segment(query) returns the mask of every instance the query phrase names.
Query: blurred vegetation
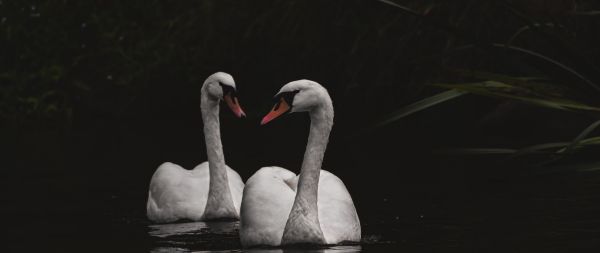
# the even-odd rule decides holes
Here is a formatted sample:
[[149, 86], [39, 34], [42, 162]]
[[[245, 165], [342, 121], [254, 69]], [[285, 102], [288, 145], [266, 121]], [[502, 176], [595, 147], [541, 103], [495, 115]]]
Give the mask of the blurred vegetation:
[[[439, 44], [428, 48], [429, 53], [421, 54], [411, 62], [430, 70], [422, 84], [451, 89], [402, 108], [385, 118], [379, 125], [389, 124], [415, 112], [466, 94], [474, 94], [522, 103], [576, 113], [593, 123], [572, 141], [539, 144], [520, 149], [506, 148], [466, 148], [446, 150], [455, 154], [510, 154], [512, 158], [528, 154], [544, 152], [552, 154], [551, 162], [584, 146], [599, 144], [598, 137], [586, 138], [597, 128], [600, 117], [600, 74], [598, 38], [596, 31], [600, 24], [599, 4], [594, 1], [557, 0], [547, 1], [528, 0], [496, 1], [380, 1], [420, 22], [415, 38], [428, 36], [435, 37]], [[502, 112], [493, 111], [488, 114], [507, 114], [510, 110]]]
[[[487, 110], [488, 118], [502, 118], [520, 108], [514, 104], [525, 103], [574, 113], [590, 124], [598, 120], [600, 104], [600, 39], [597, 33], [600, 22], [600, 3], [590, 0], [500, 0], [415, 1], [411, 0], [252, 1], [214, 0], [168, 2], [155, 0], [122, 2], [54, 0], [2, 1], [0, 6], [0, 124], [15, 128], [47, 126], [68, 129], [82, 121], [91, 124], [98, 119], [118, 120], [139, 115], [149, 118], [162, 110], [164, 115], [184, 108], [197, 111], [190, 103], [196, 104], [198, 87], [206, 75], [218, 70], [229, 71], [242, 78], [242, 94], [244, 80], [262, 83], [253, 87], [255, 94], [270, 94], [289, 78], [310, 78], [327, 84], [339, 108], [338, 119], [345, 122], [337, 131], [353, 132], [343, 126], [359, 128], [369, 125], [355, 120], [358, 114], [368, 123], [394, 124], [399, 119], [436, 104], [473, 94], [496, 98], [496, 107], [469, 105], [463, 110]], [[556, 154], [565, 145], [551, 149]], [[592, 131], [585, 138], [595, 138]], [[518, 150], [517, 146], [504, 149]], [[410, 103], [425, 97], [423, 101]]]
[[188, 32], [196, 30], [209, 30], [210, 23], [199, 19], [211, 19], [211, 2], [201, 1], [193, 8], [188, 8], [190, 3], [163, 3], [159, 1], [137, 1], [119, 2], [58, 0], [54, 1], [2, 1], [0, 9], [2, 20], [0, 25], [2, 49], [0, 102], [0, 117], [18, 125], [27, 124], [27, 121], [48, 123], [53, 120], [58, 124], [69, 124], [76, 113], [118, 114], [136, 98], [153, 78], [159, 77], [165, 66], [177, 61], [185, 77], [194, 79], [199, 77], [189, 74], [201, 58], [196, 54], [205, 42], [198, 36], [190, 36]]
[[[0, 151], [17, 160], [16, 164], [28, 169], [35, 166], [23, 163], [28, 160], [49, 167], [47, 160], [69, 161], [76, 157], [83, 161], [99, 157], [111, 151], [144, 153], [144, 148], [166, 145], [177, 137], [155, 134], [159, 131], [180, 133], [182, 138], [189, 138], [191, 133], [182, 130], [183, 126], [196, 129], [199, 124], [198, 110], [199, 88], [206, 76], [216, 71], [225, 71], [234, 74], [249, 117], [257, 117], [271, 106], [270, 96], [284, 83], [293, 79], [310, 78], [326, 84], [336, 98], [336, 103], [349, 112], [379, 96], [381, 91], [362, 84], [378, 84], [394, 91], [413, 90], [397, 84], [397, 77], [408, 76], [409, 71], [395, 71], [394, 65], [409, 48], [396, 48], [403, 38], [398, 31], [409, 29], [410, 25], [399, 21], [404, 15], [376, 1], [365, 0], [303, 1], [270, 0], [266, 1], [204, 0], [171, 2], [154, 0], [147, 1], [47, 0], [10, 1], [0, 0], [0, 120]], [[338, 119], [343, 120], [344, 110], [339, 110]], [[346, 120], [354, 122], [354, 117], [345, 116]]]
[[[407, 73], [394, 73], [390, 65], [384, 69], [383, 64], [394, 64], [408, 48], [393, 49], [402, 38], [395, 30], [409, 28], [408, 24], [399, 21], [402, 15], [375, 1], [354, 0], [350, 1], [221, 1], [213, 0], [168, 2], [155, 0], [118, 2], [54, 0], [2, 1], [0, 5], [0, 98], [0, 119], [15, 126], [49, 124], [65, 127], [84, 118], [121, 118], [127, 115], [149, 114], [163, 103], [156, 99], [176, 91], [180, 94], [198, 93], [197, 88], [207, 74], [219, 70], [254, 77], [264, 83], [276, 82], [260, 91], [270, 95], [274, 87], [281, 85], [280, 76], [310, 77], [319, 80], [334, 76], [338, 77], [334, 89], [357, 88], [359, 83], [383, 83], [389, 86], [396, 77]], [[176, 103], [182, 100], [167, 96], [166, 100]], [[380, 93], [372, 91], [365, 100]]]

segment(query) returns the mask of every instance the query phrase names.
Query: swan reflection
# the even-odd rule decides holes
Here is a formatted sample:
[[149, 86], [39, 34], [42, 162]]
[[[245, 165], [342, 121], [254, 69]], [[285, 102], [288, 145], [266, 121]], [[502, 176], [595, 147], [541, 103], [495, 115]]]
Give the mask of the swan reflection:
[[[214, 221], [212, 222], [194, 222], [163, 224], [156, 224], [148, 225], [148, 233], [155, 240], [154, 248], [150, 251], [154, 253], [173, 252], [244, 252], [259, 253], [263, 252], [270, 253], [287, 253], [306, 252], [323, 253], [334, 252], [338, 253], [347, 252], [360, 252], [362, 249], [360, 245], [341, 245], [323, 248], [308, 249], [306, 248], [260, 248], [240, 249], [238, 233], [239, 225], [239, 221]], [[194, 249], [205, 248], [208, 244], [212, 250], [196, 250]]]
[[171, 236], [183, 235], [188, 234], [236, 234], [239, 226], [239, 221], [214, 221], [212, 222], [193, 222], [181, 223], [161, 224], [157, 224], [149, 225], [149, 235], [154, 237], [165, 238]]

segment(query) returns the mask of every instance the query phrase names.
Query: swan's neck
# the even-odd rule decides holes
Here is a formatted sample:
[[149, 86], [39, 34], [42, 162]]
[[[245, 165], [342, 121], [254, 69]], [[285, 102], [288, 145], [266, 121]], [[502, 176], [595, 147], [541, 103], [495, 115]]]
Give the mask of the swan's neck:
[[239, 216], [234, 206], [230, 190], [220, 134], [219, 109], [219, 100], [209, 97], [208, 92], [203, 91], [201, 98], [201, 108], [204, 127], [204, 133], [209, 166], [209, 189], [207, 201], [204, 214], [204, 219], [229, 218], [238, 218]]
[[318, 214], [318, 187], [321, 167], [329, 136], [333, 123], [333, 107], [329, 104], [313, 109], [310, 113], [311, 122], [310, 131], [299, 178], [295, 200], [288, 218], [282, 239], [282, 244], [296, 244], [301, 243], [320, 244], [324, 244], [325, 240], [320, 225]]

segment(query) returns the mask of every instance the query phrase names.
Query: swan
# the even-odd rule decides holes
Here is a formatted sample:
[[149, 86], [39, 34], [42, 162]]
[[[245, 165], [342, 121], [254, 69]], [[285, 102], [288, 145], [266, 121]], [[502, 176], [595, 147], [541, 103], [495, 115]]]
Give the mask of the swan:
[[220, 100], [224, 100], [237, 117], [244, 117], [245, 113], [240, 106], [236, 94], [236, 88], [234, 80], [230, 74], [218, 72], [207, 78], [201, 89], [201, 109], [208, 160], [198, 165], [192, 170], [187, 170], [173, 163], [166, 162], [159, 166], [153, 175], [150, 182], [147, 205], [147, 216], [152, 222], [165, 223], [183, 219], [198, 221], [217, 219], [239, 219], [240, 204], [242, 196], [244, 184], [238, 173], [225, 164], [220, 134], [219, 111]]
[[243, 247], [260, 246], [282, 246], [296, 244], [337, 244], [341, 242], [358, 242], [361, 238], [361, 228], [359, 219], [351, 197], [343, 182], [332, 173], [320, 169], [332, 126], [334, 113], [331, 99], [326, 89], [316, 82], [308, 80], [298, 80], [287, 84], [275, 95], [276, 103], [272, 110], [262, 119], [261, 126], [287, 112], [308, 112], [311, 120], [308, 141], [299, 175], [280, 167], [263, 167], [247, 180], [242, 200], [240, 224], [240, 239]]

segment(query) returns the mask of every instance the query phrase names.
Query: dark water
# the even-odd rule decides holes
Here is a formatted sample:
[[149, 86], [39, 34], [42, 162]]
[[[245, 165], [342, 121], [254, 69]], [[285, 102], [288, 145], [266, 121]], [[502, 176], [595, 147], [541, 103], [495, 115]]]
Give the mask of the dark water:
[[219, 252], [223, 251], [227, 252], [232, 251], [257, 252], [302, 252], [306, 251], [311, 252], [354, 252], [391, 250], [399, 247], [396, 241], [385, 241], [381, 235], [366, 233], [361, 243], [337, 245], [309, 248], [259, 248], [241, 249], [238, 233], [239, 225], [239, 221], [217, 221], [215, 222], [191, 222], [168, 224], [156, 224], [148, 225], [148, 234], [152, 242], [152, 247], [151, 252]]
[[[500, 163], [496, 157], [477, 158], [433, 155], [433, 142], [450, 130], [447, 122], [437, 135], [412, 134], [422, 124], [407, 122], [392, 131], [379, 131], [361, 138], [347, 138], [342, 130], [344, 126], [352, 126], [351, 119], [338, 121], [338, 130], [334, 129], [323, 167], [334, 173], [343, 180], [353, 198], [362, 224], [363, 238], [360, 244], [331, 247], [314, 251], [413, 252], [593, 252], [600, 247], [600, 170], [558, 170], [553, 172], [529, 168], [531, 163], [525, 161], [526, 166], [517, 166], [512, 163]], [[0, 212], [2, 219], [2, 252], [48, 251], [59, 252], [155, 252], [242, 251], [237, 234], [237, 223], [180, 223], [154, 226], [145, 217], [148, 183], [156, 167], [164, 161], [171, 161], [188, 169], [205, 160], [201, 120], [187, 115], [173, 118], [195, 119], [191, 122], [170, 120], [156, 121], [109, 121], [68, 137], [70, 142], [61, 145], [62, 136], [55, 137], [32, 131], [21, 134], [16, 150], [11, 146], [7, 154], [15, 153], [0, 172]], [[293, 171], [301, 162], [306, 140], [308, 122], [306, 116], [291, 117], [264, 127], [258, 127], [259, 116], [242, 121], [224, 113], [222, 130], [228, 165], [236, 169], [245, 181], [261, 166], [280, 165]], [[583, 158], [595, 159], [598, 149]], [[252, 249], [256, 251], [279, 251], [279, 249]], [[462, 147], [461, 135], [453, 136]], [[453, 126], [452, 131], [463, 129]], [[289, 251], [307, 249], [285, 249]]]
[[[241, 251], [239, 241], [238, 232], [239, 222], [232, 222], [224, 221], [222, 222], [195, 222], [171, 224], [149, 225], [149, 235], [153, 238], [155, 247], [150, 252], [171, 252], [208, 251], [216, 252], [223, 251]], [[316, 249], [302, 249], [314, 252], [361, 252], [361, 245], [342, 245]], [[283, 252], [283, 249], [269, 248], [260, 248], [258, 249], [249, 249], [243, 250], [249, 252]], [[285, 249], [288, 251], [294, 249]]]
[[[374, 191], [362, 193], [363, 187], [348, 187], [353, 194], [363, 229], [363, 238], [360, 244], [335, 246], [309, 250], [316, 252], [566, 252], [595, 250], [600, 244], [600, 175], [590, 172], [567, 173], [499, 180], [456, 181], [448, 175], [446, 184], [440, 184], [431, 190], [423, 189], [423, 182], [392, 185], [399, 190], [387, 195]], [[109, 186], [87, 181], [82, 177], [31, 175], [20, 178], [3, 178], [4, 200], [1, 207], [4, 219], [3, 238], [7, 239], [4, 247], [12, 251], [48, 250], [52, 251], [125, 252], [283, 252], [283, 249], [241, 249], [238, 236], [238, 222], [186, 222], [170, 224], [151, 224], [145, 217], [145, 189], [125, 183], [131, 178], [114, 178]], [[305, 251], [309, 249], [285, 249], [286, 252]], [[12, 194], [19, 190], [21, 195]]]
[[[487, 158], [472, 162], [463, 157], [417, 156], [407, 152], [402, 156], [388, 151], [385, 138], [377, 138], [378, 145], [368, 145], [369, 141], [351, 143], [358, 149], [344, 149], [345, 142], [332, 143], [325, 166], [344, 181], [354, 200], [362, 225], [362, 241], [357, 245], [346, 245], [312, 250], [319, 251], [356, 252], [587, 252], [600, 248], [600, 173], [596, 170], [558, 170], [553, 172], [522, 167], [505, 166]], [[8, 252], [40, 251], [137, 252], [242, 251], [237, 235], [238, 223], [181, 223], [161, 225], [151, 224], [145, 217], [148, 183], [157, 163], [170, 160], [189, 168], [198, 163], [188, 158], [203, 159], [202, 150], [194, 150], [195, 146], [144, 152], [157, 145], [138, 144], [150, 134], [138, 138], [132, 134], [127, 136], [135, 145], [123, 141], [119, 148], [103, 149], [89, 158], [90, 147], [103, 139], [85, 139], [88, 144], [66, 152], [71, 162], [61, 169], [60, 163], [48, 164], [55, 167], [25, 167], [17, 171], [6, 167], [0, 173], [2, 232], [3, 248]], [[241, 147], [228, 145], [232, 157], [243, 157], [227, 160], [246, 180], [259, 166], [287, 160], [283, 153], [298, 154], [299, 158], [291, 159], [285, 167], [292, 168], [301, 160], [304, 136], [298, 136], [300, 140], [288, 139], [289, 147], [299, 146], [295, 153], [287, 149], [277, 152], [278, 146], [267, 146], [263, 155], [254, 155], [249, 144], [240, 141]], [[282, 251], [278, 249], [252, 249], [252, 251]], [[283, 136], [278, 133], [268, 132], [265, 136]], [[250, 154], [238, 152], [236, 148], [242, 149]], [[174, 143], [184, 138], [173, 138]], [[247, 143], [260, 143], [251, 139]], [[275, 157], [265, 162], [267, 156]]]
[[[563, 175], [545, 179], [544, 182], [517, 182], [503, 192], [488, 192], [484, 198], [468, 203], [455, 203], [466, 206], [463, 213], [452, 213], [452, 207], [441, 205], [437, 207], [412, 201], [404, 201], [406, 210], [420, 209], [420, 213], [403, 216], [389, 216], [395, 213], [403, 213], [388, 203], [388, 199], [383, 200], [377, 205], [372, 205], [370, 210], [363, 210], [363, 239], [358, 245], [343, 245], [312, 249], [279, 249], [273, 248], [241, 249], [238, 234], [239, 222], [193, 222], [169, 224], [137, 224], [147, 227], [147, 235], [150, 240], [150, 252], [303, 252], [397, 252], [401, 250], [407, 252], [463, 252], [471, 250], [493, 252], [499, 251], [514, 252], [522, 251], [537, 252], [562, 252], [572, 250], [592, 250], [600, 246], [600, 221], [598, 217], [600, 197], [597, 193], [600, 186], [597, 175]], [[550, 186], [556, 190], [549, 192]], [[372, 212], [373, 208], [381, 213]]]

